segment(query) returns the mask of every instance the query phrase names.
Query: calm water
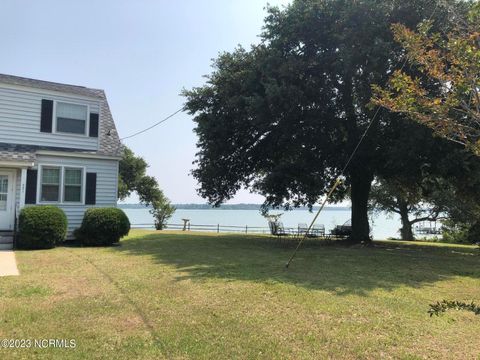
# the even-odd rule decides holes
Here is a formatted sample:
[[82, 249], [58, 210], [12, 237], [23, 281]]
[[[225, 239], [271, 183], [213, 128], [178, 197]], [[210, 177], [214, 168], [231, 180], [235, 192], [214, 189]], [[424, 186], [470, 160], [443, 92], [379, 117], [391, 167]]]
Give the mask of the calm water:
[[[259, 227], [269, 227], [266, 219], [262, 217], [258, 210], [224, 210], [216, 209], [190, 210], [178, 209], [168, 222], [172, 224], [183, 224], [181, 219], [185, 218], [190, 219], [191, 225], [221, 225]], [[373, 235], [375, 239], [384, 239], [390, 237], [399, 237], [398, 231], [401, 226], [399, 216], [382, 213], [380, 215], [370, 219], [370, 223], [373, 228]], [[324, 224], [327, 233], [337, 225], [340, 225], [350, 219], [350, 210], [324, 210], [317, 220], [317, 224]], [[283, 223], [285, 227], [297, 227], [299, 223], [310, 223], [315, 215], [307, 210], [294, 210], [284, 212], [280, 219]], [[132, 225], [139, 224], [153, 224], [153, 218], [147, 209], [123, 209], [128, 216]], [[281, 213], [283, 212], [271, 212], [273, 213]]]

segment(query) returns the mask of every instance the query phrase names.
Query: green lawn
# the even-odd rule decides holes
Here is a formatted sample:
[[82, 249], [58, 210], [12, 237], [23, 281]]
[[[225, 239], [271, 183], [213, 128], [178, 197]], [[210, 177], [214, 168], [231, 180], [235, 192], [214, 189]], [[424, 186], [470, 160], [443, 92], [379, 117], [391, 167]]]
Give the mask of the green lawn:
[[195, 359], [303, 359], [339, 358], [354, 359], [393, 358], [414, 359], [421, 358], [470, 359], [480, 358], [480, 317], [467, 312], [449, 312], [439, 317], [428, 318], [429, 303], [444, 299], [454, 299], [480, 302], [480, 255], [476, 247], [417, 243], [383, 242], [372, 248], [328, 246], [303, 248], [288, 270], [283, 267], [292, 250], [262, 238], [239, 235], [216, 235], [134, 231], [120, 246], [108, 248], [86, 248], [62, 247], [46, 251], [17, 251], [21, 277], [0, 278], [0, 338], [31, 339], [76, 339], [76, 349], [0, 349], [0, 359], [99, 359], [103, 358], [128, 359], [188, 358]]

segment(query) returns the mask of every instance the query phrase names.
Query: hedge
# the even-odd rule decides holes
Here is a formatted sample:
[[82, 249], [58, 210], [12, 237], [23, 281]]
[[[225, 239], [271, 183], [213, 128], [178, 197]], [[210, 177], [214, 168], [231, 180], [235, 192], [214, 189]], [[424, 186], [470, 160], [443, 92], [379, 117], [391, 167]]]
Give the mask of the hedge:
[[53, 206], [35, 206], [22, 209], [19, 216], [19, 237], [16, 244], [18, 248], [27, 249], [49, 249], [64, 241], [67, 233], [67, 218], [65, 214], [60, 208]]
[[104, 246], [111, 245], [118, 242], [124, 236], [128, 235], [130, 228], [130, 223], [128, 218], [124, 212], [117, 208], [112, 207], [110, 208], [91, 208], [86, 211], [80, 228], [74, 232], [75, 237], [84, 245], [89, 246]]

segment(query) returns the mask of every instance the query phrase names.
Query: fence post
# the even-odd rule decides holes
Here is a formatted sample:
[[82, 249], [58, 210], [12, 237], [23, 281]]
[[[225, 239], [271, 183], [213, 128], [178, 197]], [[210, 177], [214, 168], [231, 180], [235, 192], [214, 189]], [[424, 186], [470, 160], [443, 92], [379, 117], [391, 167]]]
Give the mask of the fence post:
[[217, 224], [217, 233], [219, 233], [219, 224]]

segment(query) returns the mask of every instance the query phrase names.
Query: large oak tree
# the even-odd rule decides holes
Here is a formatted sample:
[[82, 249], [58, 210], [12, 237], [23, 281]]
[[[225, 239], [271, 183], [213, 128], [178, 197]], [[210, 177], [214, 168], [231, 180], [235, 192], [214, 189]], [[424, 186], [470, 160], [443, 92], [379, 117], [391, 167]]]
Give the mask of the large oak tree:
[[[341, 171], [374, 115], [375, 110], [368, 106], [371, 98], [371, 83], [384, 85], [392, 73], [401, 66], [404, 51], [394, 40], [390, 28], [392, 23], [401, 23], [413, 28], [424, 19], [431, 18], [434, 26], [449, 27], [451, 13], [436, 1], [430, 0], [381, 1], [369, 0], [297, 0], [285, 8], [269, 8], [260, 44], [248, 50], [239, 48], [232, 52], [223, 53], [214, 61], [213, 70], [204, 86], [184, 91], [186, 98], [186, 108], [194, 117], [199, 150], [193, 174], [200, 184], [199, 193], [212, 203], [217, 205], [230, 198], [241, 188], [245, 187], [265, 196], [265, 206], [285, 206], [312, 205], [325, 195]], [[372, 181], [376, 175], [387, 172], [392, 145], [399, 136], [406, 136], [405, 121], [400, 115], [381, 111], [355, 156], [345, 172], [346, 182], [335, 194], [334, 201], [350, 195], [352, 203], [353, 242], [369, 241], [369, 228], [367, 207]], [[446, 0], [445, 5], [456, 7], [455, 1]]]

